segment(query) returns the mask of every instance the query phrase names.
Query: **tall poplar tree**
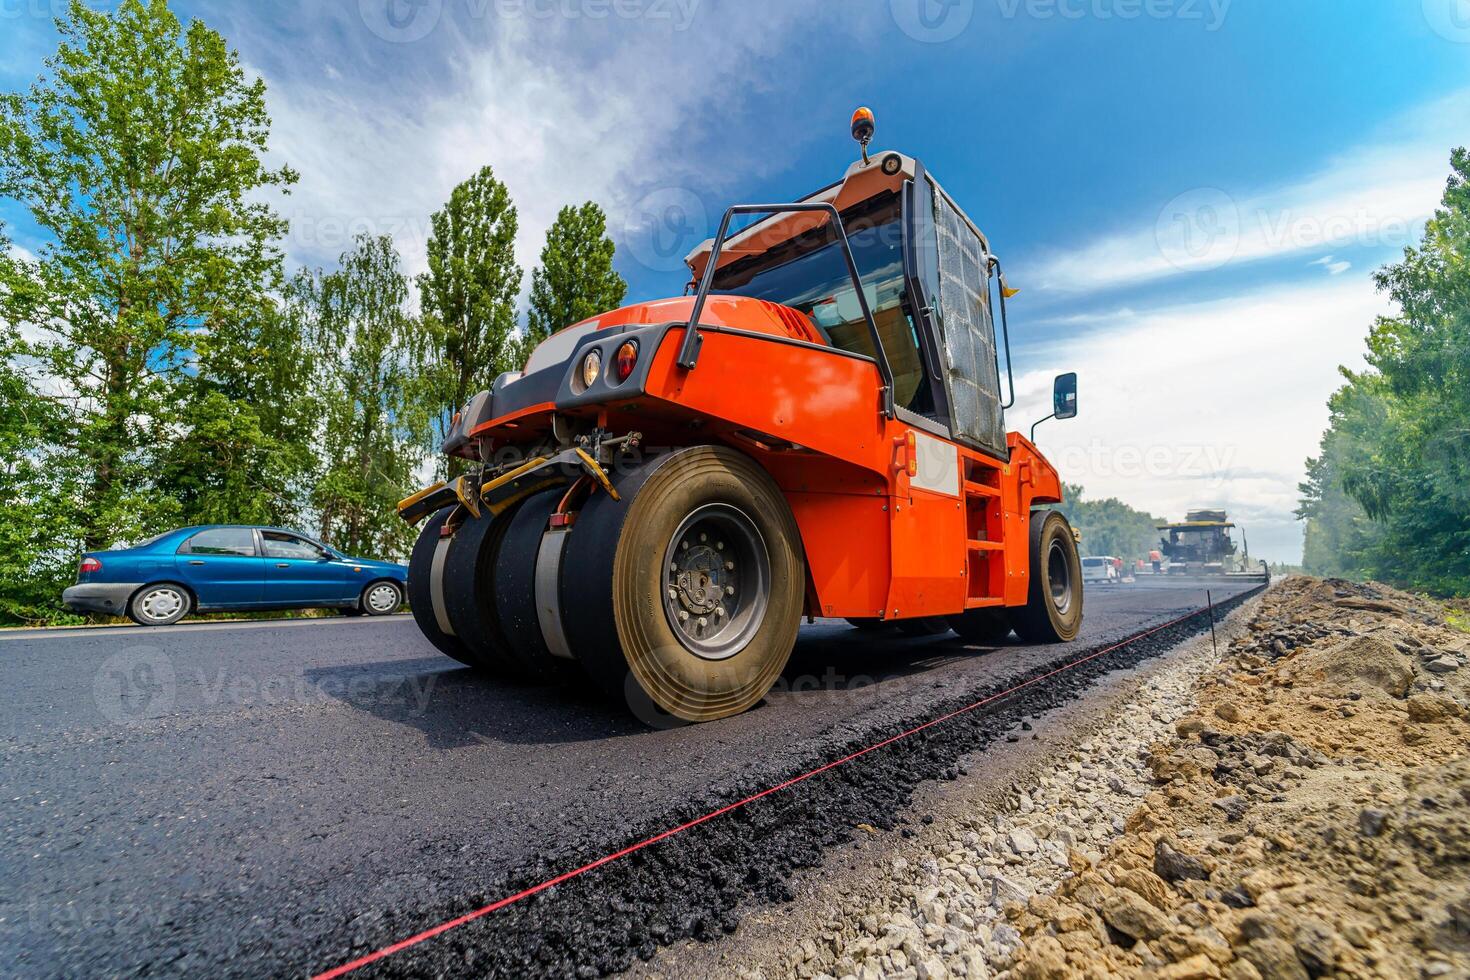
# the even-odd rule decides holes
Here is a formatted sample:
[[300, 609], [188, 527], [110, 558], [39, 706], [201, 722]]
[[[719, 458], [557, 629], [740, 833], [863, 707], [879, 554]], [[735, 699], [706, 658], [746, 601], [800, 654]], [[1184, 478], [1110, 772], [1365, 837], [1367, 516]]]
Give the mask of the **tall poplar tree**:
[[425, 333], [430, 346], [422, 396], [434, 420], [434, 430], [441, 439], [453, 414], [475, 392], [489, 386], [499, 373], [516, 368], [515, 309], [523, 274], [513, 255], [519, 218], [506, 188], [488, 166], [454, 188], [446, 205], [431, 216], [431, 236], [428, 243], [428, 272], [418, 277]]
[[528, 349], [558, 329], [620, 306], [626, 291], [627, 283], [613, 268], [615, 245], [606, 234], [606, 216], [598, 205], [589, 201], [578, 207], [564, 206], [548, 231], [546, 243], [540, 255], [540, 266], [533, 271], [526, 343]]

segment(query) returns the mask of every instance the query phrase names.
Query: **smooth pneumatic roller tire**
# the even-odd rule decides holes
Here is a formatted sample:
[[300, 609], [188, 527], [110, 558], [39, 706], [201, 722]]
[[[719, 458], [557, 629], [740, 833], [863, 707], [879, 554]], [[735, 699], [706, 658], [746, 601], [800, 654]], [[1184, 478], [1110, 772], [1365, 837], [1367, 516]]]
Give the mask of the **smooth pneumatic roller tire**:
[[805, 567], [795, 520], [774, 481], [748, 457], [724, 447], [702, 446], [682, 449], [626, 469], [616, 482], [621, 501], [596, 493], [584, 508], [566, 546], [560, 590], [562, 617], [570, 648], [597, 684], [611, 696], [621, 698], [645, 721], [708, 721], [740, 713], [761, 701], [784, 669], [796, 640], [805, 589]]
[[539, 619], [535, 590], [536, 567], [542, 538], [546, 531], [551, 513], [555, 510], [566, 489], [559, 487], [528, 498], [516, 511], [507, 525], [494, 570], [495, 598], [501, 631], [511, 652], [531, 680], [585, 682], [575, 660], [554, 656], [547, 647]]
[[440, 539], [440, 531], [452, 508], [445, 508], [427, 518], [411, 552], [407, 588], [412, 615], [424, 636], [441, 652], [467, 666], [477, 666], [477, 660], [469, 649], [455, 636], [441, 627], [434, 605], [431, 589], [432, 567]]
[[1057, 511], [1038, 511], [1031, 514], [1030, 543], [1030, 579], [1027, 605], [1011, 611], [1011, 624], [1022, 639], [1032, 643], [1068, 642], [1077, 638], [1083, 619], [1083, 589], [1080, 560], [1071, 528], [1064, 516]]
[[507, 529], [517, 509], [514, 505], [496, 516], [485, 509], [478, 518], [467, 516], [450, 542], [443, 569], [443, 602], [455, 635], [471, 653], [477, 666], [490, 672], [520, 678], [527, 673], [512, 652], [501, 627], [496, 598], [496, 564]]
[[922, 617], [897, 621], [897, 625], [901, 633], [907, 636], [924, 637], [940, 635], [950, 632], [951, 627], [946, 617]]
[[949, 618], [950, 627], [966, 642], [980, 645], [991, 646], [998, 645], [1006, 640], [1012, 631], [1012, 626], [1005, 610], [1001, 608], [977, 608]]

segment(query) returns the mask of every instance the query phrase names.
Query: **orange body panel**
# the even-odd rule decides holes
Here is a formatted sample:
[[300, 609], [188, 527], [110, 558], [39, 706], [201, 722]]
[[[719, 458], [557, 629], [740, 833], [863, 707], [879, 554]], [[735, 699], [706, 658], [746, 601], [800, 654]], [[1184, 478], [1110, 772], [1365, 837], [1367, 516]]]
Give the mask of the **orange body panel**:
[[[1024, 606], [1028, 590], [1031, 505], [1061, 500], [1059, 475], [1028, 440], [1010, 432], [1008, 462], [924, 433], [917, 436], [939, 443], [938, 458], [953, 450], [955, 479], [952, 493], [916, 485], [910, 470], [913, 426], [881, 416], [880, 375], [875, 362], [812, 344], [772, 342], [788, 338], [802, 340], [801, 328], [772, 304], [711, 296], [701, 321], [724, 329], [701, 329], [703, 346], [696, 368], [686, 372], [675, 363], [686, 330], [671, 327], [655, 353], [644, 393], [631, 399], [563, 410], [567, 415], [594, 416], [609, 432], [640, 430], [648, 447], [720, 442], [748, 453], [770, 473], [787, 498], [800, 530], [809, 572], [807, 612], [817, 616], [904, 618], [948, 615], [984, 605]], [[523, 442], [530, 433], [549, 430], [552, 405], [535, 406], [478, 427], [473, 434], [501, 444]], [[598, 317], [598, 327], [677, 320], [689, 316], [690, 299], [636, 305]]]

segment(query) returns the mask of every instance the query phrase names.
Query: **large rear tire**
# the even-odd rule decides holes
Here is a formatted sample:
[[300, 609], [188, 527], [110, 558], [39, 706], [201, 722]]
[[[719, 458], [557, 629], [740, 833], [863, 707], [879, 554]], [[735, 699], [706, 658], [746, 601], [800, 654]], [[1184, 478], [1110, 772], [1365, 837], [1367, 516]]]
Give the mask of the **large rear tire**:
[[1083, 618], [1083, 591], [1080, 560], [1070, 526], [1063, 515], [1055, 511], [1040, 511], [1032, 514], [1030, 534], [1030, 579], [1027, 605], [1011, 612], [1011, 622], [1020, 638], [1032, 643], [1070, 642], [1078, 636]]
[[805, 570], [798, 529], [782, 494], [768, 474], [746, 456], [725, 447], [701, 446], [679, 450], [640, 465], [618, 480], [621, 502], [596, 494], [582, 511], [566, 548], [561, 593], [564, 624], [570, 647], [597, 684], [611, 696], [623, 698], [646, 721], [708, 721], [744, 712], [764, 697], [787, 664], [797, 636], [805, 588]]
[[477, 659], [462, 641], [441, 625], [439, 616], [444, 615], [447, 624], [447, 614], [442, 607], [436, 612], [431, 583], [435, 555], [440, 543], [440, 531], [453, 508], [445, 508], [428, 517], [411, 552], [407, 588], [412, 615], [424, 636], [441, 652], [467, 666], [478, 666]]

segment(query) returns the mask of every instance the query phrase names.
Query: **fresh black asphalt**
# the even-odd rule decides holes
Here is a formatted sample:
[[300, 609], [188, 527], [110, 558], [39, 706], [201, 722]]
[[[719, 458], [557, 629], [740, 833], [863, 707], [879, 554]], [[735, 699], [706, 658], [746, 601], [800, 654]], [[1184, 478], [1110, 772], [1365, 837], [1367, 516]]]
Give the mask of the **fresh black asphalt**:
[[[875, 637], [833, 622], [804, 627], [791, 667], [765, 704], [745, 715], [704, 726], [658, 729], [584, 693], [487, 680], [435, 653], [407, 617], [0, 633], [0, 718], [0, 976], [155, 974], [306, 975], [338, 965], [988, 693], [1204, 605], [1203, 584], [1171, 582], [1091, 589], [1083, 637], [1064, 646], [969, 648], [951, 638]], [[1022, 715], [1077, 696], [1097, 673], [1153, 655], [1209, 622], [1202, 617], [807, 782], [372, 965], [362, 975], [597, 975], [623, 968], [659, 943], [736, 928], [742, 909], [783, 898], [791, 872], [820, 862], [824, 848], [847, 840], [856, 822], [894, 826], [919, 780], [951, 776], [965, 753], [1008, 732]], [[1216, 582], [1216, 602], [1249, 586]]]

